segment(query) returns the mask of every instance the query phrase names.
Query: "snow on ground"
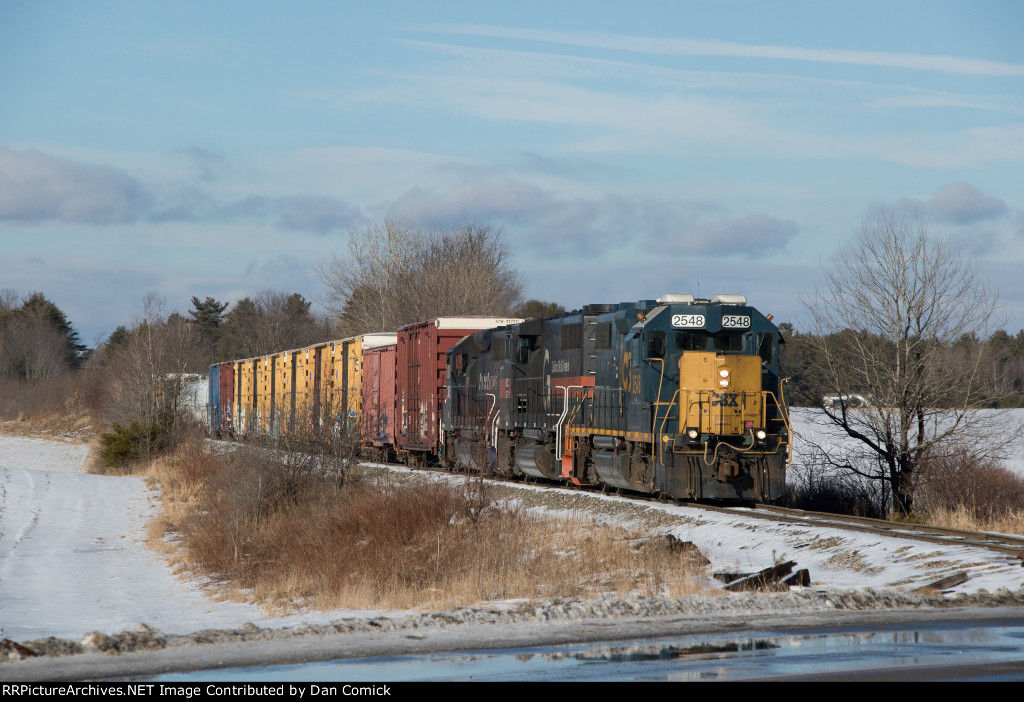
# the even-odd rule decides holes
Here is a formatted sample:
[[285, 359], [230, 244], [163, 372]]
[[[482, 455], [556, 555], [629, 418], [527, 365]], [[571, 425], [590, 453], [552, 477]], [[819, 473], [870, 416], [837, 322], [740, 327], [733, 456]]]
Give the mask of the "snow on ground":
[[[158, 514], [158, 496], [141, 478], [100, 476], [85, 474], [86, 446], [0, 435], [0, 636], [22, 642], [47, 636], [76, 639], [91, 631], [116, 632], [145, 623], [167, 633], [184, 633], [210, 628], [237, 628], [248, 622], [264, 627], [292, 626], [302, 622], [323, 623], [351, 616], [373, 616], [372, 611], [313, 612], [272, 618], [252, 605], [214, 600], [200, 583], [176, 577], [164, 560], [145, 546], [147, 523]], [[832, 589], [895, 586], [916, 587], [958, 570], [967, 570], [971, 577], [957, 592], [1024, 588], [1024, 571], [1018, 562], [987, 549], [941, 545], [735, 517], [687, 506], [636, 504], [629, 509], [666, 510], [673, 533], [694, 543], [711, 559], [713, 570], [754, 571], [785, 560], [796, 560], [801, 568], [809, 568], [815, 586]], [[609, 497], [609, 514], [614, 515], [622, 498]]]
[[143, 622], [169, 633], [185, 633], [202, 629], [236, 627], [246, 623], [285, 626], [307, 620], [303, 617], [271, 618], [248, 604], [214, 601], [197, 582], [187, 582], [175, 576], [164, 560], [145, 546], [148, 522], [158, 513], [158, 495], [140, 478], [91, 475], [85, 473], [86, 446], [0, 435], [0, 636], [20, 641], [49, 636], [77, 639], [89, 631], [117, 632]]

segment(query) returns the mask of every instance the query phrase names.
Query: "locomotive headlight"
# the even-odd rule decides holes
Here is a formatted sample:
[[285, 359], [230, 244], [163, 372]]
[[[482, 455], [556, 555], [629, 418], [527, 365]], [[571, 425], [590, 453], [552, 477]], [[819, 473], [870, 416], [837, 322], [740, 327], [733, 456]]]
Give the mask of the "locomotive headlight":
[[767, 435], [766, 431], [763, 429], [759, 429], [754, 433], [758, 441], [763, 441], [766, 439]]
[[728, 378], [730, 374], [730, 370], [724, 368], [719, 371], [719, 373], [720, 377], [724, 379]]
[[691, 441], [696, 441], [699, 431], [695, 428], [688, 428], [686, 433], [688, 437]]

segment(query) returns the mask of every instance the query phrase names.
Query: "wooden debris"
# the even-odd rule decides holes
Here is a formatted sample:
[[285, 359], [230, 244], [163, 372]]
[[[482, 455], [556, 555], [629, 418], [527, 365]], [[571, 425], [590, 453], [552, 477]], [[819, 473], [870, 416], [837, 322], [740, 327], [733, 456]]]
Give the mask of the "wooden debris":
[[797, 564], [794, 560], [768, 568], [756, 573], [729, 582], [724, 589], [728, 591], [753, 591], [771, 589], [779, 584], [782, 579], [790, 575]]
[[808, 569], [801, 569], [782, 580], [783, 585], [794, 586], [806, 587], [810, 586], [811, 581]]
[[729, 583], [744, 578], [750, 577], [753, 573], [720, 572], [719, 572], [712, 574], [712, 577], [724, 583]]

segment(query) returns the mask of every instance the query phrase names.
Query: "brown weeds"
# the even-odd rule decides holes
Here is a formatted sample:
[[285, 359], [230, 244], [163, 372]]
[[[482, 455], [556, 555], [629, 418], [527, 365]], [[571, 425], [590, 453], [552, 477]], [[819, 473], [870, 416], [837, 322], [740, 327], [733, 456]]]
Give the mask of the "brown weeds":
[[59, 376], [36, 384], [30, 384], [9, 379], [0, 379], [0, 433], [19, 436], [42, 437], [56, 437], [84, 442], [89, 441], [93, 433], [93, 420], [83, 398], [84, 391], [81, 383], [70, 377]]
[[581, 519], [552, 521], [523, 510], [496, 504], [477, 480], [457, 485], [424, 477], [404, 482], [349, 477], [343, 484], [312, 472], [285, 470], [290, 461], [278, 451], [245, 448], [216, 457], [195, 446], [180, 448], [152, 466], [163, 487], [164, 516], [150, 536], [156, 546], [167, 548], [167, 536], [173, 533], [179, 566], [213, 578], [238, 593], [281, 609], [306, 606], [327, 610], [340, 607], [397, 609], [461, 605], [493, 600], [558, 596], [583, 597], [607, 594], [661, 594], [675, 596], [702, 591], [703, 567], [664, 547], [633, 548], [638, 534]]
[[1010, 510], [986, 514], [964, 504], [951, 507], [939, 507], [928, 511], [923, 517], [924, 522], [931, 525], [967, 531], [983, 531], [1009, 534], [1024, 535], [1024, 510]]
[[915, 494], [915, 508], [919, 510], [918, 519], [927, 524], [970, 531], [990, 531], [1012, 534], [1024, 534], [1024, 478], [990, 459], [976, 460], [966, 450], [932, 459], [923, 467]]

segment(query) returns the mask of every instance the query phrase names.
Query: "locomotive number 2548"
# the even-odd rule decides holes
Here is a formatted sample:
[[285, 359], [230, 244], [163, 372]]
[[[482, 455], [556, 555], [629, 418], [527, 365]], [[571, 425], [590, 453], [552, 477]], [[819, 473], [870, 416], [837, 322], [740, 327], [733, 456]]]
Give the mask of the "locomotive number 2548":
[[678, 328], [701, 328], [705, 327], [705, 316], [697, 314], [676, 314], [672, 316], [672, 326]]
[[722, 320], [722, 328], [749, 328], [751, 323], [750, 317], [745, 315], [723, 315]]

